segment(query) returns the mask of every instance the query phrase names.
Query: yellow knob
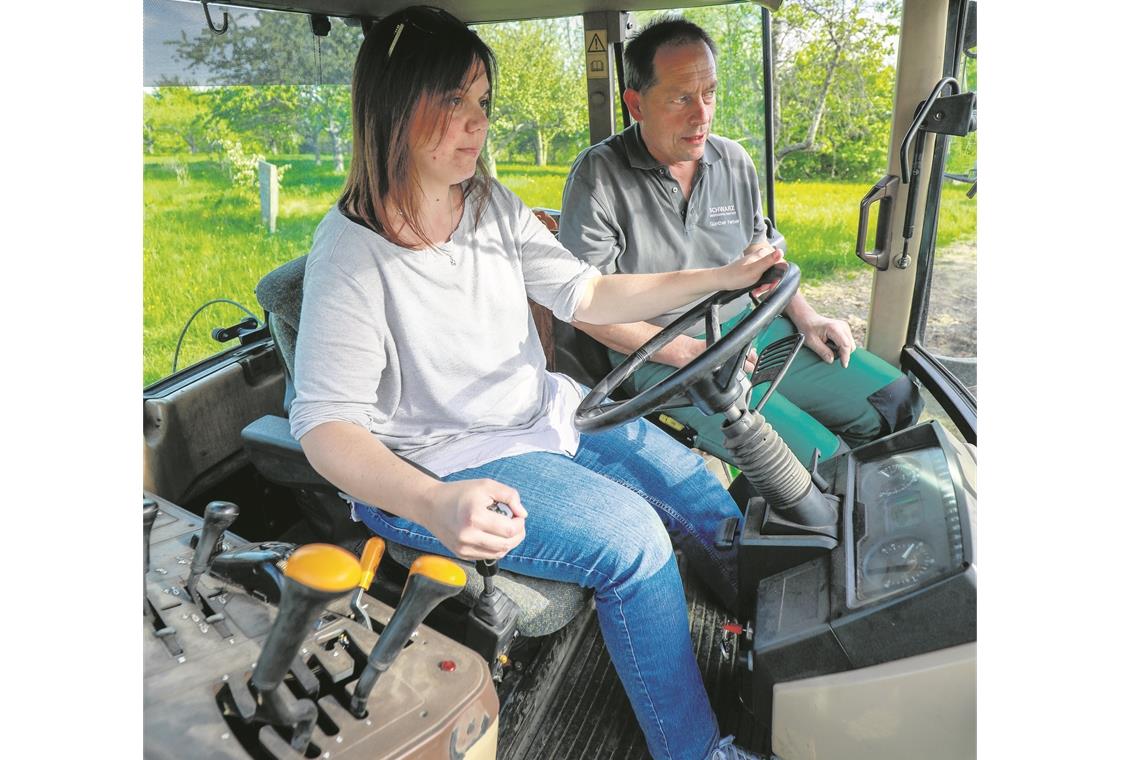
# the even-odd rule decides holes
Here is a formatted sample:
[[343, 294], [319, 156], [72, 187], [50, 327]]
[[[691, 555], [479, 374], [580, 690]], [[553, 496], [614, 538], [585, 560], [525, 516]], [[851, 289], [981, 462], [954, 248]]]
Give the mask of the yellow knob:
[[361, 570], [359, 562], [353, 554], [338, 546], [329, 544], [310, 544], [297, 548], [288, 559], [284, 571], [286, 576], [306, 586], [320, 591], [333, 592], [344, 592], [350, 590], [360, 582]]
[[454, 562], [442, 557], [431, 555], [422, 555], [412, 562], [408, 575], [421, 574], [446, 585], [457, 587], [463, 587], [466, 582], [466, 576], [462, 568]]
[[361, 578], [358, 586], [366, 590], [370, 587], [375, 575], [376, 570], [386, 547], [384, 540], [377, 536], [373, 536], [367, 541], [361, 556], [360, 564], [361, 570]]

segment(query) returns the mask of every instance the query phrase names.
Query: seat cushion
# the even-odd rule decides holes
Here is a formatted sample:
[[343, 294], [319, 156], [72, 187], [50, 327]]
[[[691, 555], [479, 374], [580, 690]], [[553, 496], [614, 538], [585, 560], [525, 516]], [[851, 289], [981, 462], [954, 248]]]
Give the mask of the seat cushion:
[[[592, 594], [590, 590], [574, 584], [519, 575], [505, 570], [501, 570], [495, 577], [495, 585], [521, 608], [518, 624], [520, 634], [528, 637], [543, 636], [557, 631], [568, 623], [591, 602]], [[466, 586], [458, 597], [462, 603], [472, 607], [484, 588], [482, 576], [478, 575], [473, 563], [461, 560], [456, 560], [466, 573]], [[422, 552], [398, 544], [388, 543], [386, 552], [403, 566], [408, 567]]]

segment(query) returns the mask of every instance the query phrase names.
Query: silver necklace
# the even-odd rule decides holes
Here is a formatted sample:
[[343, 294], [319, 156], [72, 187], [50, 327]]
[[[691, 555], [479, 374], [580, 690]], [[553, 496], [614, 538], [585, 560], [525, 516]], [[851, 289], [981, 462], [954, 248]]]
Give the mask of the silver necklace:
[[[451, 240], [457, 227], [458, 223], [454, 215], [454, 209], [452, 209], [452, 213], [449, 217], [450, 234], [448, 240], [444, 242], [444, 246], [451, 246]], [[434, 249], [447, 257], [452, 266], [457, 266], [457, 263], [450, 251], [442, 248]]]

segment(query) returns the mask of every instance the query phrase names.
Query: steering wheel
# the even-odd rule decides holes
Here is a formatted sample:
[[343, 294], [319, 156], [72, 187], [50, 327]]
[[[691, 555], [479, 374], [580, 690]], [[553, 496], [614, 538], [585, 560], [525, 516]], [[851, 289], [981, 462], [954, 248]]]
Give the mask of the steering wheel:
[[[719, 413], [729, 408], [745, 389], [737, 380], [754, 338], [767, 328], [784, 309], [798, 288], [801, 273], [796, 265], [785, 261], [770, 267], [756, 284], [740, 290], [716, 292], [676, 319], [618, 365], [586, 395], [576, 410], [574, 425], [581, 432], [606, 430], [655, 411], [694, 405], [707, 414]], [[702, 318], [705, 322], [706, 350], [696, 359], [635, 396], [624, 401], [610, 401], [606, 398], [648, 361], [650, 357]], [[749, 293], [756, 288], [778, 280], [777, 284], [750, 314], [722, 337], [720, 330], [719, 310], [721, 306]]]

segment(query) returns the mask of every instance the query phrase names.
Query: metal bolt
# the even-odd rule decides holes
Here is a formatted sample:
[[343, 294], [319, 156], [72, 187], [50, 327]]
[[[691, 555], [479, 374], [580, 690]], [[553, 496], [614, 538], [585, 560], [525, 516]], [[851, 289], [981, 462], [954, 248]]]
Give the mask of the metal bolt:
[[179, 656], [177, 661], [180, 664], [187, 662], [185, 656]]
[[169, 573], [168, 572], [165, 568], [159, 567], [155, 568], [153, 568], [153, 571], [161, 575], [166, 575]]
[[335, 739], [336, 743], [338, 743], [338, 744], [343, 742], [343, 737], [338, 735]]
[[209, 631], [209, 626], [206, 624], [202, 623], [198, 625], [200, 630], [203, 634], [207, 634]]
[[227, 674], [223, 674], [221, 678], [221, 679], [223, 682], [228, 681], [229, 677], [229, 675]]
[[221, 737], [222, 741], [230, 738], [230, 734], [228, 732], [222, 734]]

